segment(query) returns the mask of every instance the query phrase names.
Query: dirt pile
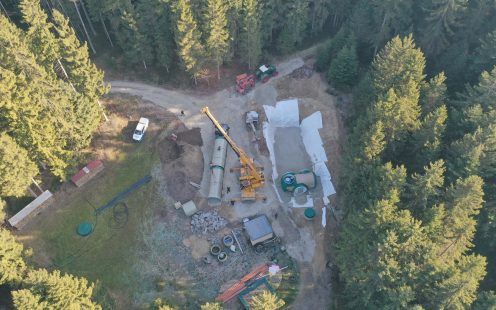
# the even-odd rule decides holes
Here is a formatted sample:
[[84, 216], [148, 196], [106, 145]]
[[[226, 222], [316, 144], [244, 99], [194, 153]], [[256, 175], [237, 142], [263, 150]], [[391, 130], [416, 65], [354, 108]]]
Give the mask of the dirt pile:
[[193, 129], [183, 131], [176, 134], [178, 142], [182, 142], [197, 146], [202, 146], [203, 142], [201, 137], [200, 128], [196, 127], [197, 128], [191, 128]]
[[198, 233], [205, 234], [208, 232], [214, 232], [221, 229], [227, 225], [227, 221], [222, 217], [218, 215], [217, 211], [210, 211], [206, 212], [199, 212], [193, 215], [191, 219], [191, 228], [194, 233]]
[[310, 66], [306, 64], [305, 65], [299, 68], [294, 70], [290, 75], [291, 77], [295, 79], [299, 79], [310, 78], [313, 74], [314, 70], [313, 67]]
[[200, 146], [202, 142], [200, 131], [198, 128], [189, 130], [177, 133], [176, 134], [178, 138], [174, 141], [169, 137], [165, 138], [157, 144], [162, 165], [162, 171], [165, 181], [165, 185], [170, 196], [175, 200], [184, 203], [193, 199], [196, 194], [197, 189], [190, 185], [190, 182], [200, 183], [203, 171], [203, 158]]

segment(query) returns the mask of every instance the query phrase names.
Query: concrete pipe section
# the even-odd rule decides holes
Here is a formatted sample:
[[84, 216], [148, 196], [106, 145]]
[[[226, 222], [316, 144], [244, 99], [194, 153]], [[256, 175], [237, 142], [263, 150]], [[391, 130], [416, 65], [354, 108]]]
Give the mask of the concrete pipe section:
[[214, 146], [210, 168], [211, 171], [209, 192], [207, 200], [209, 206], [220, 206], [222, 199], [222, 193], [224, 173], [228, 143], [223, 137], [223, 136], [216, 133], [216, 137], [214, 142]]

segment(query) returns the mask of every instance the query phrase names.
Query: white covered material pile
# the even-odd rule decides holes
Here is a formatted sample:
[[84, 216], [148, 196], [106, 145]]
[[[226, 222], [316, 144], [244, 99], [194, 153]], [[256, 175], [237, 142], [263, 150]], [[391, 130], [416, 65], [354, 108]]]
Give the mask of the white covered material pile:
[[[268, 122], [264, 123], [263, 130], [272, 163], [273, 169], [272, 177], [275, 184], [279, 184], [274, 148], [275, 141], [274, 137], [276, 128], [283, 127], [299, 127], [305, 149], [312, 161], [314, 173], [319, 176], [323, 191], [323, 199], [325, 204], [329, 204], [329, 196], [335, 194], [335, 190], [331, 180], [331, 175], [326, 164], [327, 158], [319, 132], [322, 127], [322, 114], [318, 111], [304, 119], [299, 124], [299, 111], [297, 98], [278, 102], [275, 107], [271, 106], [263, 106], [266, 114]], [[293, 203], [293, 206], [298, 206]]]
[[221, 229], [227, 225], [227, 221], [225, 219], [218, 215], [217, 211], [212, 211], [202, 212], [202, 211], [193, 215], [191, 219], [191, 228], [194, 233], [205, 234], [210, 232], [214, 232]]

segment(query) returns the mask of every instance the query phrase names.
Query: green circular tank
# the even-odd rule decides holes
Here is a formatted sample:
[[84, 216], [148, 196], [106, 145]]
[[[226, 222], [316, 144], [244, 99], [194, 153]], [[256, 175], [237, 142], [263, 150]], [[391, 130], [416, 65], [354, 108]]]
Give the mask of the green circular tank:
[[310, 220], [314, 218], [316, 216], [316, 212], [314, 208], [306, 208], [304, 212], [304, 214], [305, 218]]
[[295, 192], [295, 194], [302, 194], [309, 190], [314, 189], [316, 186], [317, 181], [316, 176], [314, 172], [308, 169], [305, 169], [298, 172], [288, 172], [283, 175], [280, 180], [281, 186], [284, 192]]
[[91, 223], [87, 222], [82, 222], [84, 223], [79, 224], [77, 228], [77, 234], [84, 237], [90, 235], [93, 231], [93, 226]]

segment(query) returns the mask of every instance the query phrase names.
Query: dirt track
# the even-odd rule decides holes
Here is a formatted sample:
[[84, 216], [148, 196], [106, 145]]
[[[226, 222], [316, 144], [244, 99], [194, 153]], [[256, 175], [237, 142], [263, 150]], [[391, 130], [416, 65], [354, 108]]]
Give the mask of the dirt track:
[[[321, 110], [327, 123], [327, 116], [332, 122], [331, 127], [324, 128], [328, 135], [323, 137], [324, 142], [337, 144], [325, 148], [327, 152], [333, 152], [329, 159], [331, 172], [338, 166], [336, 157], [339, 150], [338, 134], [334, 131], [340, 130], [336, 120], [337, 115], [333, 98], [325, 93], [319, 76], [314, 75], [308, 83], [318, 84], [317, 90], [292, 88], [291, 84], [300, 83], [295, 80], [288, 82], [290, 89], [279, 89], [279, 85], [286, 84], [287, 75], [304, 64], [302, 57], [296, 57], [277, 64], [279, 76], [270, 80], [267, 84], [259, 84], [246, 96], [238, 97], [232, 88], [223, 90], [207, 96], [200, 97], [190, 93], [167, 89], [135, 82], [117, 81], [110, 81], [112, 93], [123, 93], [137, 96], [166, 108], [177, 115], [183, 110], [186, 116], [180, 117], [188, 128], [200, 127], [203, 141], [202, 151], [204, 155], [204, 165], [208, 165], [213, 139], [213, 128], [209, 120], [199, 112], [202, 107], [208, 105], [215, 116], [220, 120], [227, 120], [236, 126], [232, 126], [231, 135], [250, 155], [261, 161], [267, 171], [271, 171], [269, 159], [262, 157], [250, 141], [242, 120], [242, 112], [247, 110], [250, 102], [256, 100], [259, 106], [263, 104], [274, 105], [276, 98], [300, 97], [300, 110]], [[331, 301], [330, 276], [329, 271], [324, 267], [327, 261], [330, 244], [328, 231], [320, 228], [320, 220], [310, 225], [302, 219], [300, 210], [292, 210], [282, 209], [274, 196], [272, 186], [265, 186], [265, 193], [269, 198], [266, 204], [253, 205], [249, 208], [238, 206], [225, 210], [227, 217], [234, 221], [246, 216], [250, 216], [262, 212], [269, 213], [274, 229], [288, 245], [288, 253], [292, 249], [304, 250], [303, 244], [315, 244], [310, 254], [292, 255], [299, 263], [301, 271], [299, 293], [291, 308], [302, 309], [306, 308], [323, 309], [329, 308]], [[208, 188], [208, 167], [203, 174], [200, 192], [205, 195]], [[237, 160], [232, 152], [228, 150], [228, 165], [234, 166]], [[229, 176], [226, 172], [225, 183], [235, 184], [238, 180], [233, 176]], [[307, 103], [319, 101], [319, 105], [315, 107]], [[310, 49], [299, 55], [311, 53]], [[278, 220], [273, 216], [279, 212]], [[239, 115], [239, 119], [232, 118]]]

